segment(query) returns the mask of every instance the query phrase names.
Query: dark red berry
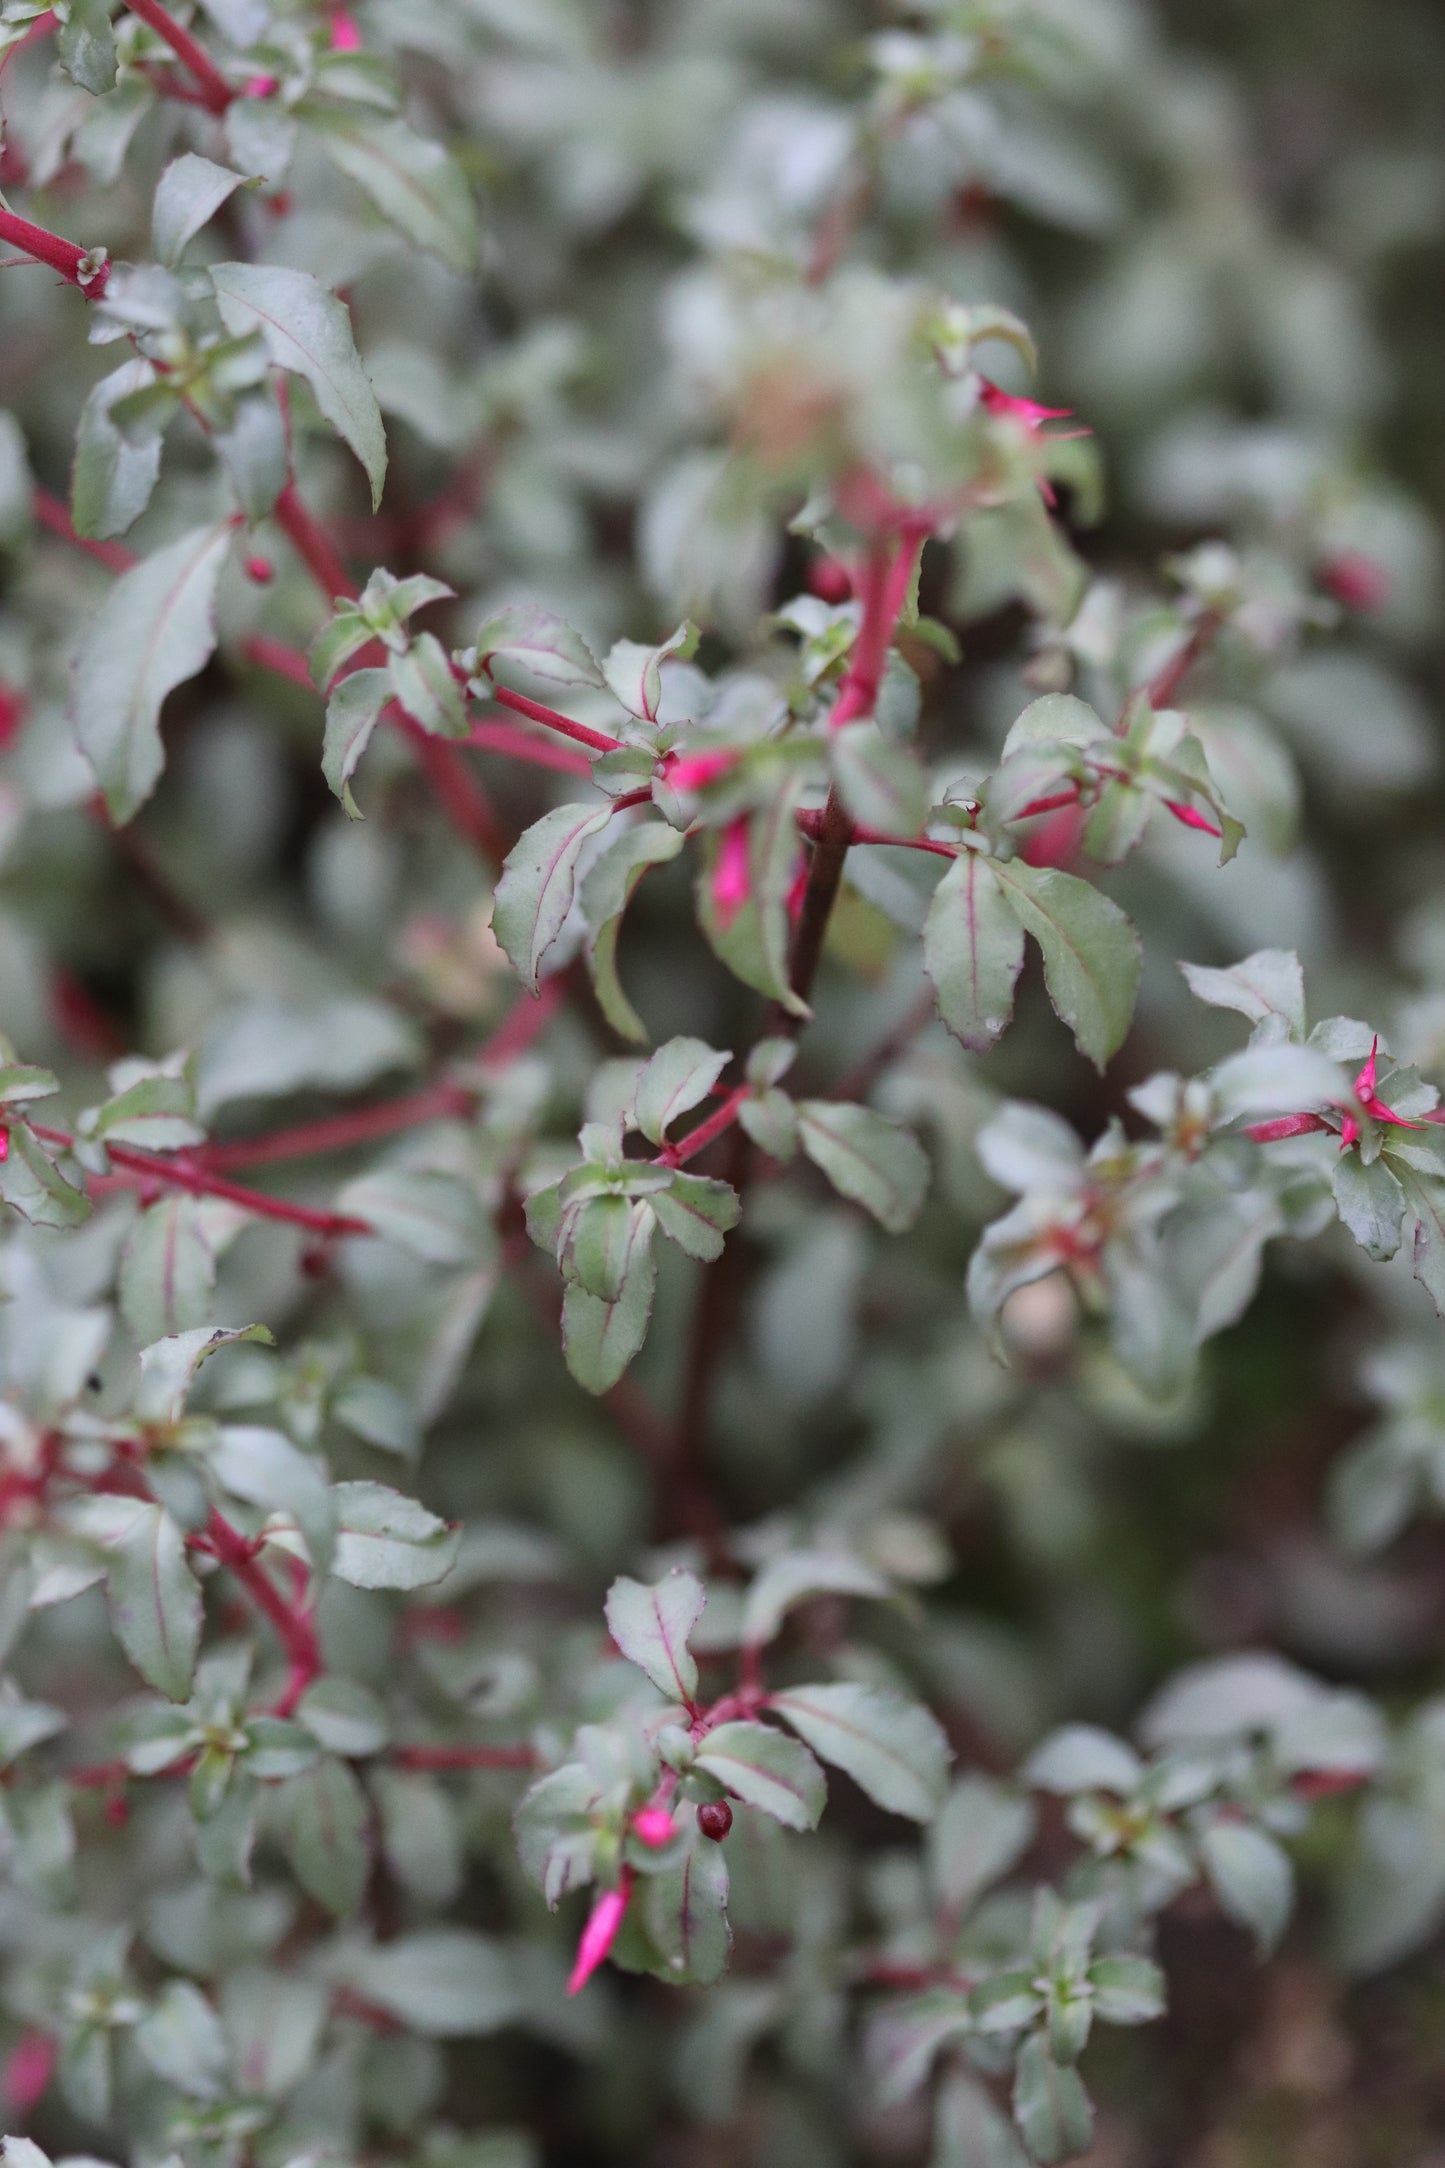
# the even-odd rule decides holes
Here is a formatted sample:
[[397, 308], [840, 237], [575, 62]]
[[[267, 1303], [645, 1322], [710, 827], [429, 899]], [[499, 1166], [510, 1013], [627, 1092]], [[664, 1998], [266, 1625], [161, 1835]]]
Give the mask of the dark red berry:
[[698, 1811], [698, 1826], [701, 1834], [712, 1841], [720, 1843], [725, 1839], [731, 1829], [733, 1817], [730, 1805], [725, 1800], [703, 1804]]

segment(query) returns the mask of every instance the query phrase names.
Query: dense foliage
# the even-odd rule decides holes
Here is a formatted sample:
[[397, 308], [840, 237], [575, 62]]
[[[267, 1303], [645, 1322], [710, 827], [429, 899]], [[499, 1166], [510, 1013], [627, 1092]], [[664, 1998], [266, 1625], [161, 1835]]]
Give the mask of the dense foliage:
[[[1379, 134], [1374, 108], [1418, 110], [1379, 55], [1281, 93], [1267, 28], [1239, 26], [1229, 74], [1131, 0], [453, 0], [0, 0], [0, 1201], [0, 2080], [12, 2168], [55, 2155], [204, 2168], [415, 2159], [432, 2168], [613, 2160], [1020, 2163], [1419, 2158], [1440, 2076], [1430, 1946], [1445, 1921], [1445, 1698], [1434, 1698], [1445, 1451], [1445, 950], [1425, 678], [1441, 579], [1413, 380], [1424, 332], [1399, 295], [1445, 195], [1439, 156]], [[1408, 8], [1405, 72], [1442, 41]]]

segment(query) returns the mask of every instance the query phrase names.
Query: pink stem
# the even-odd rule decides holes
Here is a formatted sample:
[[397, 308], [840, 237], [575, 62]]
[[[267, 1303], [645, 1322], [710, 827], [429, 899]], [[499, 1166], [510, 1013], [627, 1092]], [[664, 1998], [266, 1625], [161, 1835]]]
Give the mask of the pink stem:
[[288, 1602], [258, 1561], [257, 1546], [212, 1508], [203, 1536], [193, 1540], [208, 1549], [233, 1575], [273, 1626], [289, 1663], [287, 1682], [273, 1712], [288, 1717], [323, 1667], [313, 1616], [301, 1598]]
[[558, 711], [504, 687], [492, 685], [489, 696], [501, 704], [602, 753], [623, 749], [623, 741], [593, 729], [564, 715]]
[[100, 299], [108, 283], [109, 265], [103, 265], [86, 281], [80, 270], [88, 251], [0, 206], [0, 242], [19, 249], [27, 256], [51, 267], [90, 300]]
[[217, 115], [224, 113], [237, 95], [196, 39], [173, 18], [159, 0], [127, 0], [130, 9], [168, 44], [194, 79], [209, 111]]
[[528, 1769], [536, 1765], [536, 1756], [531, 1748], [523, 1746], [446, 1745], [412, 1745], [395, 1747], [389, 1758], [396, 1766], [417, 1771], [445, 1772], [481, 1769]]
[[[258, 1216], [288, 1223], [328, 1238], [372, 1234], [370, 1224], [358, 1218], [317, 1210], [232, 1184], [185, 1156], [166, 1157], [111, 1143], [107, 1150], [113, 1163], [134, 1178], [122, 1186], [133, 1187], [147, 1183], [227, 1200]], [[71, 1134], [35, 1123], [31, 1125], [36, 1136], [64, 1150], [74, 1146]], [[92, 1178], [90, 1188], [99, 1192], [108, 1178]]]

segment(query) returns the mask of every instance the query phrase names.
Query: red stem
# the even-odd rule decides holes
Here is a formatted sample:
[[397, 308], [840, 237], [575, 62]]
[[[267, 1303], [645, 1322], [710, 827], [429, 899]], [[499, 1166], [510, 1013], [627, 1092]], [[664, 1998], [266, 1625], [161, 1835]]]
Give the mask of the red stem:
[[135, 555], [118, 542], [93, 540], [77, 535], [65, 505], [48, 492], [36, 488], [32, 497], [33, 510], [40, 524], [69, 543], [95, 558], [109, 569], [118, 573], [130, 569], [136, 561]]
[[302, 653], [267, 635], [259, 634], [247, 637], [242, 644], [242, 653], [259, 667], [282, 677], [314, 693], [316, 689], [306, 657]]
[[296, 549], [328, 601], [343, 596], [353, 601], [359, 597], [360, 589], [348, 573], [332, 539], [321, 524], [303, 503], [293, 481], [288, 481], [278, 497], [273, 510], [273, 517]]
[[[201, 1147], [196, 1156], [209, 1168], [228, 1169], [271, 1163], [349, 1149], [431, 1121], [469, 1115], [476, 1102], [476, 1091], [461, 1082], [441, 1082], [419, 1091], [367, 1107], [297, 1125], [263, 1136]], [[546, 981], [537, 1000], [522, 996], [476, 1057], [483, 1068], [499, 1068], [522, 1052], [536, 1039], [557, 1009], [563, 992], [560, 980]]]
[[192, 1539], [209, 1550], [233, 1575], [273, 1626], [289, 1663], [288, 1679], [272, 1713], [289, 1717], [309, 1685], [322, 1671], [323, 1663], [313, 1617], [300, 1596], [288, 1602], [258, 1561], [256, 1544], [231, 1525], [213, 1507], [202, 1538]]
[[[254, 1214], [291, 1224], [328, 1238], [372, 1234], [370, 1224], [357, 1218], [318, 1210], [238, 1186], [212, 1173], [187, 1156], [164, 1157], [112, 1143], [107, 1148], [111, 1161], [134, 1179], [118, 1186], [133, 1187], [147, 1182], [193, 1194], [213, 1196], [229, 1201]], [[74, 1141], [69, 1133], [35, 1123], [30, 1125], [37, 1137], [62, 1149], [71, 1149]], [[101, 1194], [112, 1178], [91, 1176], [89, 1188]]]
[[590, 775], [592, 764], [584, 755], [572, 753], [548, 741], [535, 738], [514, 726], [501, 722], [480, 721], [473, 725], [465, 742], [475, 748], [503, 753], [528, 763], [560, 772], [585, 776]]
[[388, 1758], [398, 1767], [421, 1771], [445, 1772], [484, 1769], [530, 1769], [536, 1765], [536, 1754], [526, 1746], [445, 1745], [412, 1745], [396, 1747]]
[[[926, 837], [905, 837], [854, 824], [848, 837], [849, 845], [884, 845], [926, 851], [952, 859], [959, 854], [955, 846]], [[795, 817], [800, 832], [816, 843], [823, 831], [824, 814], [822, 809], [800, 812]]]
[[80, 268], [88, 251], [0, 206], [0, 242], [18, 249], [27, 256], [52, 268], [90, 300], [100, 299], [108, 283], [110, 265], [103, 265], [86, 281], [81, 274]]
[[743, 1104], [754, 1095], [751, 1085], [742, 1085], [731, 1090], [713, 1113], [676, 1143], [666, 1147], [657, 1155], [656, 1164], [666, 1167], [677, 1167], [694, 1157], [730, 1128], [737, 1119]]
[[1300, 1135], [1330, 1130], [1331, 1125], [1315, 1113], [1298, 1113], [1245, 1126], [1241, 1134], [1258, 1143], [1266, 1143]]
[[491, 698], [503, 705], [602, 753], [623, 749], [623, 741], [593, 729], [525, 696], [495, 684], [491, 689]]
[[1156, 710], [1170, 706], [1188, 674], [1212, 643], [1222, 623], [1217, 611], [1207, 610], [1202, 613], [1189, 637], [1149, 684], [1147, 689], [1150, 703]]
[[238, 94], [220, 73], [202, 46], [169, 13], [159, 0], [127, 0], [130, 9], [168, 44], [195, 80], [207, 109], [218, 116], [223, 113]]

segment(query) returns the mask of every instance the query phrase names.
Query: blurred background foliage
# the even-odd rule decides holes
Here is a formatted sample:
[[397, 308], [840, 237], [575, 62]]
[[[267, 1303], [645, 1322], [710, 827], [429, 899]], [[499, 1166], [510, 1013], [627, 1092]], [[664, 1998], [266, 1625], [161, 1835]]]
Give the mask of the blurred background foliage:
[[[1119, 1726], [1181, 1661], [1262, 1643], [1403, 1709], [1439, 1689], [1445, 1598], [1445, 1347], [1407, 1266], [1368, 1271], [1346, 1240], [1276, 1246], [1253, 1310], [1207, 1350], [1191, 1390], [1163, 1411], [1143, 1400], [1051, 1281], [1014, 1306], [1005, 1371], [965, 1317], [961, 1274], [996, 1197], [970, 1146], [997, 1093], [1041, 1099], [1091, 1136], [1157, 1066], [1199, 1067], [1234, 1041], [1187, 997], [1174, 958], [1222, 964], [1257, 945], [1299, 948], [1315, 1009], [1382, 1018], [1398, 1051], [1445, 1085], [1441, 523], [1445, 509], [1445, 19], [1429, 0], [1117, 5], [1110, 0], [937, 0], [904, 16], [829, 0], [379, 0], [358, 17], [488, 205], [481, 285], [396, 242], [312, 149], [284, 186], [233, 207], [253, 249], [345, 285], [390, 431], [394, 477], [375, 523], [339, 450], [307, 436], [307, 483], [357, 561], [438, 573], [471, 605], [537, 594], [597, 638], [661, 636], [682, 609], [701, 616], [714, 664], [808, 571], [802, 544], [710, 503], [711, 268], [734, 252], [806, 250], [854, 160], [860, 113], [872, 171], [843, 247], [1024, 315], [1043, 355], [1038, 392], [1092, 430], [1104, 495], [1083, 465], [1064, 509], [1090, 571], [1128, 578], [1217, 534], [1333, 568], [1342, 629], [1269, 672], [1256, 697], [1285, 750], [1235, 780], [1252, 803], [1252, 846], [1222, 875], [1180, 835], [1154, 835], [1113, 885], [1147, 933], [1136, 1031], [1103, 1083], [1073, 1054], [1031, 978], [1018, 1029], [985, 1069], [930, 1032], [881, 1076], [882, 1103], [926, 1124], [939, 1188], [914, 1243], [889, 1246], [836, 1206], [767, 1184], [749, 1206], [746, 1271], [707, 1446], [731, 1518], [820, 1514], [949, 1561], [929, 1594], [924, 1679], [967, 1759], [1000, 1772], [1065, 1715]], [[0, 783], [0, 1017], [27, 1059], [56, 1063], [78, 1105], [119, 1048], [199, 1047], [203, 1107], [241, 1126], [325, 1112], [338, 1092], [465, 1047], [511, 998], [472, 860], [443, 830], [399, 745], [370, 755], [366, 824], [350, 827], [319, 779], [315, 700], [245, 667], [215, 668], [168, 709], [168, 776], [129, 845], [88, 816], [89, 781], [64, 749], [57, 654], [105, 575], [32, 524], [17, 451], [0, 437], [0, 682], [25, 710]], [[1163, 2027], [1110, 2039], [1091, 2068], [1103, 2112], [1092, 2162], [1239, 2168], [1445, 2161], [1445, 1789], [1437, 1778], [1384, 1900], [1363, 1874], [1344, 1815], [1325, 1811], [1311, 1839], [1303, 1916], [1270, 1966], [1205, 1903], [1181, 1902], [1162, 1927], [1172, 2004]], [[434, 1403], [424, 1488], [439, 1512], [546, 1530], [589, 1612], [656, 1524], [647, 1471], [572, 1382], [520, 1289], [349, 1257], [319, 1281], [298, 1280], [290, 1232], [254, 1225], [219, 1257], [218, 1315], [270, 1320], [283, 1345], [234, 1387], [304, 1402], [359, 1332], [376, 1367]], [[972, 2168], [976, 2156], [854, 2099], [840, 2031], [807, 1995], [737, 2090], [723, 2067], [761, 2030], [762, 1937], [723, 2015], [658, 2018], [659, 1990], [628, 1988], [601, 2057], [513, 2039], [453, 2049], [441, 2105], [449, 2124], [529, 2129], [550, 2163], [915, 2160]], [[152, 114], [128, 160], [28, 50], [6, 76], [6, 168], [61, 228], [125, 253], [184, 117]], [[34, 478], [63, 498], [75, 416], [104, 361], [74, 336], [65, 289], [18, 270], [0, 277], [0, 404], [20, 414]], [[929, 753], [990, 748], [1028, 693], [1026, 613], [977, 579], [924, 599], [964, 625], [961, 663], [921, 657]], [[916, 970], [876, 901], [850, 891], [805, 1062], [813, 1083], [863, 1062], [917, 998]], [[751, 999], [700, 955], [680, 874], [662, 872], [630, 921], [629, 985], [654, 1028], [744, 1044]], [[567, 1604], [545, 1578], [492, 1588], [478, 1567], [478, 1664], [520, 1644], [565, 1670]], [[1425, 1512], [1367, 1557], [1342, 1465], [1365, 1448], [1409, 1467]], [[582, 1111], [603, 1036], [566, 1018], [516, 1084], [565, 1129]], [[999, 39], [998, 74], [909, 112], [908, 52], [864, 38]], [[507, 1910], [502, 1791], [470, 1806], [478, 1852], [455, 1905], [486, 1925]], [[669, 1407], [696, 1273], [666, 1273], [639, 1384]], [[274, 592], [225, 591], [222, 619], [304, 643], [316, 610], [285, 567]], [[178, 440], [142, 549], [207, 500], [204, 447]], [[51, 1284], [85, 1302], [126, 1229], [108, 1222]], [[543, 809], [535, 774], [486, 774], [508, 829]], [[794, 1904], [843, 1903], [830, 1853]], [[61, 2150], [95, 2142], [58, 2116]], [[682, 2112], [713, 2089], [715, 2121]]]

